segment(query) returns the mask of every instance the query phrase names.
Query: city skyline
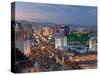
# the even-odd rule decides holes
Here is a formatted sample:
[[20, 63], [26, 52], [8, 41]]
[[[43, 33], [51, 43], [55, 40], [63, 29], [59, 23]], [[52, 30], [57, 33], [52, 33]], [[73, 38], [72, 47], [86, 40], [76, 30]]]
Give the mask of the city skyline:
[[[23, 20], [37, 22], [47, 22], [56, 23], [71, 24], [87, 25], [91, 26], [92, 25], [97, 25], [97, 9], [96, 7], [88, 6], [84, 6], [68, 5], [60, 5], [48, 4], [32, 3], [20, 2], [16, 2], [15, 5], [15, 12], [16, 12], [15, 16], [15, 20]], [[14, 12], [14, 10], [12, 10], [12, 15]]]
[[97, 48], [98, 44], [97, 35], [97, 8], [95, 7], [86, 6], [66, 5], [49, 4], [37, 3], [16, 2], [15, 2], [11, 5], [11, 31], [11, 47], [13, 52], [11, 54], [13, 58], [11, 61], [12, 61], [12, 72], [18, 73], [22, 73], [41, 72], [58, 71], [69, 70], [96, 69], [97, 67], [97, 52], [98, 54]]

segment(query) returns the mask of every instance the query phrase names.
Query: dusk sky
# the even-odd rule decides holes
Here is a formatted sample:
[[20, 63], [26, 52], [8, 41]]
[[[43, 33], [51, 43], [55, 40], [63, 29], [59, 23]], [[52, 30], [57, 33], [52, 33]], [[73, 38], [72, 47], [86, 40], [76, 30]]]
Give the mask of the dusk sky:
[[15, 10], [16, 14], [15, 13], [16, 17], [15, 15], [16, 18], [14, 19], [19, 20], [23, 20], [35, 22], [45, 22], [58, 23], [69, 24], [73, 24], [88, 25], [96, 25], [97, 23], [96, 24], [97, 18], [97, 9], [96, 7], [82, 6], [78, 6], [66, 5], [62, 5], [46, 4], [40, 4], [32, 3], [20, 2], [16, 2], [16, 7], [15, 5], [16, 12]]

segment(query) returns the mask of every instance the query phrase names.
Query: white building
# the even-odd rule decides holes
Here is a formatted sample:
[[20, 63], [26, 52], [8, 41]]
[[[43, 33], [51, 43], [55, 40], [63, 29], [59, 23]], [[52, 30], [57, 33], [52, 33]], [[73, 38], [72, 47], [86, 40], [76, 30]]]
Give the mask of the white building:
[[30, 51], [32, 47], [32, 44], [30, 40], [25, 40], [24, 43], [24, 53], [26, 56], [30, 55]]
[[61, 39], [59, 38], [55, 38], [55, 48], [63, 49], [61, 47]]
[[89, 49], [94, 51], [95, 49], [96, 51], [97, 46], [96, 39], [97, 38], [94, 37], [90, 38], [89, 43]]

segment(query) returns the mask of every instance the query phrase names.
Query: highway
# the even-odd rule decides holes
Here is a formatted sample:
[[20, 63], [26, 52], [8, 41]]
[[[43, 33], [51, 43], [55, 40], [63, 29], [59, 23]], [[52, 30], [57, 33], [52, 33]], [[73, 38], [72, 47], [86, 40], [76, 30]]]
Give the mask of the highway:
[[33, 35], [33, 39], [34, 37], [36, 41], [37, 40], [38, 43], [44, 46], [45, 49], [51, 54], [53, 55], [51, 56], [54, 56], [56, 60], [56, 62], [60, 63], [63, 67], [65, 70], [79, 69], [81, 69], [79, 66], [75, 65], [70, 61], [65, 59], [63, 55], [63, 52], [60, 50], [55, 49], [57, 48], [52, 48], [48, 43], [48, 41], [44, 38], [43, 37], [38, 31], [34, 31]]

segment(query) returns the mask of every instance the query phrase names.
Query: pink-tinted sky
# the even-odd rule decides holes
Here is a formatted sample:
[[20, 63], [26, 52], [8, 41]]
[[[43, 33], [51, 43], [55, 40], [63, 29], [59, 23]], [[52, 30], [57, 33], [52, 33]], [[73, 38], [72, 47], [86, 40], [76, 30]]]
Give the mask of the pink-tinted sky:
[[46, 22], [59, 23], [74, 24], [90, 25], [96, 25], [97, 23], [97, 9], [96, 7], [82, 6], [78, 6], [66, 5], [62, 5], [46, 4], [31, 3], [23, 2], [16, 2], [15, 7], [15, 19], [18, 20], [24, 20], [36, 22]]

